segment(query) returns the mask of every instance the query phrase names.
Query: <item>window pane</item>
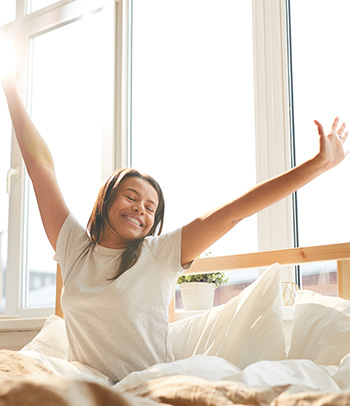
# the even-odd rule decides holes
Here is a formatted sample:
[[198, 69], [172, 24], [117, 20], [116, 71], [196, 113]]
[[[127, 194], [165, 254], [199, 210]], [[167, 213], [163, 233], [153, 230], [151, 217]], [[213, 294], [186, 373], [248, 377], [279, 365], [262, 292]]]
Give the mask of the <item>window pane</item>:
[[0, 3], [0, 26], [6, 24], [15, 20], [16, 16], [16, 0], [2, 0]]
[[[101, 150], [102, 122], [101, 113], [103, 106], [101, 91], [104, 65], [102, 40], [101, 13], [98, 13], [33, 38], [33, 64], [32, 115], [34, 122], [45, 139], [54, 157], [58, 180], [69, 208], [84, 226], [87, 222], [101, 183]], [[56, 264], [53, 260], [54, 253], [45, 236], [34, 195], [31, 190], [28, 197], [29, 203], [28, 207], [27, 266], [28, 272], [26, 306], [54, 305], [54, 298]]]
[[38, 10], [48, 6], [57, 2], [59, 1], [57, 0], [32, 0], [28, 3], [30, 4], [30, 8], [29, 13], [32, 12], [34, 12]]
[[0, 155], [0, 313], [4, 313], [5, 305], [5, 277], [7, 261], [7, 240], [8, 218], [8, 195], [6, 192], [6, 184], [7, 172], [10, 167], [11, 128], [11, 124], [7, 106], [4, 94], [2, 90], [0, 90], [0, 118], [1, 116], [0, 125], [1, 142]]
[[306, 264], [301, 267], [302, 275], [302, 288], [305, 289], [315, 291], [328, 296], [338, 296], [337, 275], [337, 265], [335, 261], [326, 262]]
[[[169, 0], [133, 0], [132, 104], [132, 166], [151, 175], [158, 180], [164, 192], [166, 203], [166, 216], [164, 230], [168, 231], [183, 225], [216, 206], [232, 199], [256, 183], [253, 84], [252, 38], [252, 3], [245, 0], [218, 0], [214, 4], [207, 0], [180, 0], [175, 3]], [[257, 222], [255, 216], [243, 222], [210, 249], [213, 256], [257, 250]]]
[[[318, 137], [316, 127], [312, 121], [316, 119], [323, 123], [326, 132], [329, 132], [333, 120], [337, 115], [350, 126], [350, 101], [348, 95], [350, 88], [350, 79], [349, 75], [350, 61], [345, 52], [348, 48], [349, 35], [347, 27], [350, 13], [350, 2], [346, 0], [323, 1], [315, 0], [293, 0], [291, 4], [291, 30], [292, 34], [293, 88], [296, 142], [296, 155], [299, 163], [309, 158], [318, 150]], [[346, 209], [350, 206], [350, 190], [348, 186], [348, 177], [350, 170], [350, 160], [348, 159], [338, 167], [320, 177], [298, 192], [298, 208], [300, 245], [310, 245], [345, 242], [349, 241], [350, 211]]]
[[[350, 125], [350, 101], [348, 95], [350, 88], [350, 60], [347, 56], [349, 38], [348, 25], [348, 18], [350, 14], [350, 2], [346, 0], [291, 0], [291, 28], [294, 108], [296, 147], [296, 158], [299, 163], [313, 156], [318, 150], [318, 136], [313, 120], [317, 119], [323, 124], [326, 132], [330, 131], [331, 124], [336, 116]], [[350, 191], [349, 187], [350, 159], [346, 159], [341, 165], [312, 182], [298, 192], [298, 225], [300, 246], [345, 242], [349, 241], [350, 215]], [[316, 268], [311, 271], [314, 280], [316, 271], [320, 281], [326, 277]], [[302, 284], [307, 287], [311, 279], [303, 273]], [[323, 290], [321, 281], [318, 287], [312, 282], [313, 290]], [[323, 272], [335, 272], [335, 266], [334, 268]], [[333, 280], [337, 275], [328, 275]]]

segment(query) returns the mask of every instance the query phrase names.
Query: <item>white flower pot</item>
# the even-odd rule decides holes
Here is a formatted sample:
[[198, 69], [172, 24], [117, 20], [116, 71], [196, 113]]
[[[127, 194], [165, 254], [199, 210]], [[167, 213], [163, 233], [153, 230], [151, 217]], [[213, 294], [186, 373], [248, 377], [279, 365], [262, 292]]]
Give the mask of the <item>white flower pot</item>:
[[181, 292], [182, 299], [184, 310], [188, 311], [195, 310], [208, 310], [212, 308], [214, 300], [215, 291], [216, 287], [214, 283], [198, 282], [190, 282], [188, 283], [183, 283], [179, 285]]

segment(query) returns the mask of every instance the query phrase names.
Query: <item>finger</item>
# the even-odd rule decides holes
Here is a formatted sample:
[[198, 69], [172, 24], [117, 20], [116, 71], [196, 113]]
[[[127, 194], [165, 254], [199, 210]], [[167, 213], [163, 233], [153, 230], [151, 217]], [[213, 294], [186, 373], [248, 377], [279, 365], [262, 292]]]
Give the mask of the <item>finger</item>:
[[339, 136], [341, 136], [345, 129], [346, 125], [345, 121], [341, 126], [338, 131]]
[[320, 123], [316, 120], [314, 120], [314, 122], [317, 126], [318, 128], [318, 132], [320, 136], [324, 136], [324, 130], [322, 124]]
[[332, 131], [333, 131], [335, 132], [337, 128], [339, 121], [339, 117], [336, 117], [332, 125]]
[[342, 136], [342, 140], [344, 144], [347, 139], [348, 137], [348, 132], [347, 132]]

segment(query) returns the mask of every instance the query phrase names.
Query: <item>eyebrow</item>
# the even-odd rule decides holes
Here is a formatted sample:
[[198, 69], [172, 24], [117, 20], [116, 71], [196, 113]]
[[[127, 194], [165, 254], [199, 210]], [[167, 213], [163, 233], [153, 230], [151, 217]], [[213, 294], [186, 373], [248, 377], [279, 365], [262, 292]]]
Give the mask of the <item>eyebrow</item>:
[[[127, 188], [126, 191], [131, 191], [135, 193], [139, 196], [140, 196], [140, 194], [136, 189], [132, 188]], [[147, 202], [153, 204], [156, 208], [157, 206], [157, 204], [152, 200], [148, 199]]]

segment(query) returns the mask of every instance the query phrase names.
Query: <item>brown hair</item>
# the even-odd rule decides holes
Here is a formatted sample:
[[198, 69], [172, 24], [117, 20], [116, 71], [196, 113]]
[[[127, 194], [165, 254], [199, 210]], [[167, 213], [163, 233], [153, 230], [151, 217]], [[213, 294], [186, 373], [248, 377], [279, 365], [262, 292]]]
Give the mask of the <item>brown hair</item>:
[[[115, 197], [121, 182], [126, 179], [132, 177], [138, 177], [148, 182], [156, 190], [158, 197], [158, 204], [154, 218], [154, 223], [147, 236], [156, 235], [160, 235], [163, 226], [165, 205], [163, 193], [159, 185], [151, 176], [143, 174], [134, 169], [122, 169], [114, 172], [110, 175], [101, 188], [99, 192], [93, 209], [87, 224], [87, 234], [90, 240], [94, 243], [98, 243], [103, 235], [106, 227], [113, 228], [108, 217], [108, 210]], [[141, 250], [142, 243], [144, 238], [131, 242], [121, 256], [119, 268], [116, 274], [112, 279], [115, 279], [135, 264], [139, 257]]]

